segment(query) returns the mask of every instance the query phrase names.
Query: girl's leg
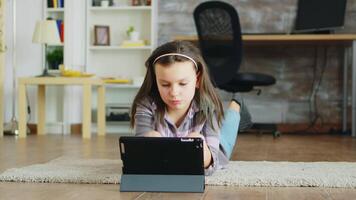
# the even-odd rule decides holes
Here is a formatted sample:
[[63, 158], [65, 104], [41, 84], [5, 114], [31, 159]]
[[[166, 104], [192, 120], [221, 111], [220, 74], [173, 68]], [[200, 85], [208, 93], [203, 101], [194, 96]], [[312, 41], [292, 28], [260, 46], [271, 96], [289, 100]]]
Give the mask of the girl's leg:
[[226, 156], [230, 159], [236, 140], [238, 133], [238, 129], [240, 121], [240, 106], [234, 101], [232, 101], [229, 106], [226, 112], [225, 113], [225, 117], [222, 123], [221, 130], [220, 143], [224, 151]]

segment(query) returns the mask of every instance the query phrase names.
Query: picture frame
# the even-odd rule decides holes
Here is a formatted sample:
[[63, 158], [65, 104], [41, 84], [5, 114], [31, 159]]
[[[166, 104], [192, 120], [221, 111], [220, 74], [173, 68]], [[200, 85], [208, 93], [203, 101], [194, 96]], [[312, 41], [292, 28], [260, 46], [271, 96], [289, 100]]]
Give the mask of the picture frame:
[[109, 26], [101, 25], [95, 25], [94, 28], [94, 45], [101, 46], [109, 46], [110, 44], [110, 28]]

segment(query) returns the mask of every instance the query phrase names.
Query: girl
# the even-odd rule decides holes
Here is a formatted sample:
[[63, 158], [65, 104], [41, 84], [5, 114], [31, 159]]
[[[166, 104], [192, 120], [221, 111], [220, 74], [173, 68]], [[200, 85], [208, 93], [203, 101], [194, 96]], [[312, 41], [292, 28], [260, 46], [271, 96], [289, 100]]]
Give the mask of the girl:
[[225, 120], [222, 104], [210, 80], [208, 71], [199, 51], [195, 46], [188, 42], [180, 41], [174, 41], [165, 44], [157, 48], [146, 61], [147, 72], [143, 83], [139, 91], [134, 100], [131, 112], [132, 119], [130, 124], [135, 130], [136, 136], [159, 137], [201, 137], [204, 142], [204, 160], [205, 174], [210, 175], [218, 168], [227, 164], [234, 146], [238, 130], [240, 119], [240, 105], [235, 102], [231, 102], [229, 108], [225, 114]]

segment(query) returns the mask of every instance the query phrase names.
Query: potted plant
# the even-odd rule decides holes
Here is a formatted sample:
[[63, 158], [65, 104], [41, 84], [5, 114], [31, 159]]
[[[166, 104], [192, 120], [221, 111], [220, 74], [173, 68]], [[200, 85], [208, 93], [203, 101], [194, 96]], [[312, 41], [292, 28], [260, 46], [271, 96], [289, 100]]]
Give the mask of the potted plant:
[[127, 29], [126, 33], [130, 40], [131, 41], [138, 41], [139, 39], [139, 32], [135, 31], [135, 28], [132, 26], [131, 26]]
[[58, 47], [52, 50], [53, 51], [48, 51], [46, 57], [48, 64], [48, 69], [59, 69], [59, 65], [63, 63], [63, 49]]

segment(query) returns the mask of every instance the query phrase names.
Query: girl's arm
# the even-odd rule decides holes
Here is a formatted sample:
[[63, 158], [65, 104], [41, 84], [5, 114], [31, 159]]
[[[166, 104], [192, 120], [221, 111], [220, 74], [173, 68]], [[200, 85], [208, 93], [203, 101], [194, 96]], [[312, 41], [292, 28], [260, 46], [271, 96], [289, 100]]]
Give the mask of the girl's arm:
[[160, 137], [161, 135], [160, 133], [154, 130], [154, 118], [152, 104], [148, 99], [145, 99], [138, 104], [136, 110], [135, 118], [135, 123], [134, 128], [135, 132], [135, 136], [152, 137]]
[[214, 125], [215, 129], [213, 129], [212, 125], [209, 123], [205, 123], [201, 131], [200, 131], [203, 136], [204, 136], [205, 142], [211, 154], [211, 160], [210, 164], [205, 170], [205, 175], [210, 175], [218, 168], [219, 164], [219, 158], [218, 160], [219, 154], [220, 134], [220, 130], [218, 126], [217, 120], [215, 117], [211, 120]]

